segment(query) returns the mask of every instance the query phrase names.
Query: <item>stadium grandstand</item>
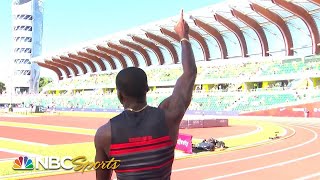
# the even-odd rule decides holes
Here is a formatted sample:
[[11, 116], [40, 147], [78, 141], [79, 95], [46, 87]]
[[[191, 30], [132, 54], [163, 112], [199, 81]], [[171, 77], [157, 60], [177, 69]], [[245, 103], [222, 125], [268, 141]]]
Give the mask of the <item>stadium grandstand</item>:
[[[320, 0], [257, 0], [251, 1], [237, 0], [217, 4], [193, 11], [185, 12], [190, 28], [191, 41], [197, 61], [198, 73], [193, 99], [189, 110], [213, 111], [221, 113], [248, 112], [262, 110], [290, 105], [320, 101], [319, 89], [320, 85], [320, 43], [319, 29], [320, 25]], [[167, 19], [118, 33], [49, 55], [32, 58], [33, 62], [56, 73], [57, 79], [43, 88], [39, 94], [17, 95], [12, 100], [17, 103], [23, 102], [24, 106], [37, 105], [58, 109], [88, 109], [96, 111], [103, 109], [123, 109], [117, 99], [115, 85], [115, 76], [121, 69], [132, 66], [140, 67], [147, 72], [150, 89], [147, 102], [151, 105], [156, 106], [171, 93], [176, 80], [182, 72], [179, 40], [173, 29], [178, 17], [172, 17]], [[1, 101], [8, 101], [9, 97], [4, 94]]]

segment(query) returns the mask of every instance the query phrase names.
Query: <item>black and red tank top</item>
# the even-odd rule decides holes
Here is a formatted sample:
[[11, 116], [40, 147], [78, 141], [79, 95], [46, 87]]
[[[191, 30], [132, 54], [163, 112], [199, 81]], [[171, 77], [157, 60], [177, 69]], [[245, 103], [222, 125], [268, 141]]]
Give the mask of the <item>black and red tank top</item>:
[[111, 144], [109, 154], [110, 158], [115, 158], [116, 160], [120, 160], [120, 166], [115, 171], [119, 180], [126, 179], [124, 180], [147, 179], [170, 179], [173, 161], [174, 159], [174, 152], [175, 146], [169, 135], [169, 130], [165, 120], [164, 111], [154, 107], [148, 107], [140, 112], [125, 111], [110, 120], [111, 126]]

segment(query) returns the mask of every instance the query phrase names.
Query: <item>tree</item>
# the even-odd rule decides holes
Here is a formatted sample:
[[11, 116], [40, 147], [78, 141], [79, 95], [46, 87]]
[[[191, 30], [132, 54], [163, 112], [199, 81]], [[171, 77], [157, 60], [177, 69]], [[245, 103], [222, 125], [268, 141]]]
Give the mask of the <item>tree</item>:
[[4, 93], [2, 92], [6, 90], [5, 84], [2, 82], [0, 82], [0, 93]]
[[40, 77], [39, 84], [39, 92], [41, 92], [43, 87], [52, 82], [53, 81], [52, 78], [46, 77]]

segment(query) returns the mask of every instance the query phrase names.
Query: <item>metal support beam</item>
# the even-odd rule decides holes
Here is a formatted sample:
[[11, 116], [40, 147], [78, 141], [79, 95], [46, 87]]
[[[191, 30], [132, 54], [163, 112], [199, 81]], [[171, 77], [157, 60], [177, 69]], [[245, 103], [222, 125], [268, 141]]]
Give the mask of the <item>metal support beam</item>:
[[288, 27], [283, 19], [277, 14], [257, 4], [253, 3], [251, 3], [250, 6], [252, 10], [256, 12], [262, 16], [267, 19], [278, 27], [282, 35], [285, 42], [286, 57], [287, 56], [293, 56], [294, 54], [293, 50], [291, 49], [293, 46], [293, 42], [291, 33]]
[[62, 77], [62, 73], [59, 68], [58, 68], [54, 66], [39, 62], [37, 62], [38, 65], [45, 68], [49, 69], [53, 71], [57, 74], [59, 80], [60, 80], [64, 79]]
[[221, 54], [221, 59], [227, 59], [228, 53], [227, 47], [225, 42], [224, 39], [219, 31], [213, 27], [196, 18], [193, 18], [194, 22], [198, 27], [202, 29], [206, 32], [212, 37], [216, 40], [219, 46]]
[[161, 33], [169, 37], [178, 42], [180, 41], [180, 39], [178, 35], [174, 32], [171, 31], [165, 28], [161, 27], [160, 30]]
[[88, 71], [83, 62], [80, 62], [71, 58], [64, 56], [59, 56], [60, 60], [64, 62], [69, 62], [79, 66], [83, 73], [84, 74], [86, 74]]
[[207, 43], [205, 39], [201, 34], [190, 28], [189, 29], [189, 35], [199, 43], [201, 48], [203, 52], [204, 58], [205, 61], [209, 61], [210, 59], [210, 54], [209, 49]]
[[255, 20], [248, 16], [235, 9], [232, 9], [231, 11], [232, 15], [244, 23], [252, 29], [254, 30], [258, 37], [261, 45], [261, 47], [262, 53], [261, 51], [262, 56], [269, 56], [269, 53], [266, 53], [270, 50], [269, 49], [267, 38], [265, 33], [263, 29], [259, 24], [259, 23], [255, 21]]
[[[190, 37], [196, 40], [199, 44], [202, 50], [204, 56], [204, 60], [207, 61], [209, 61], [210, 58], [210, 54], [208, 46], [206, 41], [202, 35], [194, 30], [193, 30], [189, 28], [189, 33]], [[160, 29], [161, 33], [167, 36], [168, 36], [178, 42], [180, 42], [180, 38], [179, 37], [176, 33], [169, 30], [165, 28], [161, 27]]]
[[48, 60], [45, 60], [46, 65], [47, 64], [58, 68], [65, 72], [66, 76], [66, 78], [72, 77], [71, 76], [70, 70], [67, 68], [67, 66], [56, 63]]
[[79, 66], [82, 71], [83, 74], [85, 74], [89, 71], [88, 70], [85, 65], [81, 62], [75, 60], [66, 56], [59, 56], [60, 60], [64, 62], [69, 62]]
[[102, 71], [106, 71], [106, 67], [104, 63], [101, 59], [96, 56], [89, 54], [86, 52], [78, 52], [78, 55], [84, 57], [88, 59], [96, 62], [99, 66], [101, 70]]
[[114, 49], [124, 54], [125, 54], [131, 59], [132, 63], [135, 67], [139, 67], [139, 63], [137, 58], [135, 54], [130, 50], [124, 47], [108, 42], [110, 43], [107, 43], [109, 47]]
[[163, 65], [165, 61], [164, 58], [164, 57], [159, 47], [150, 41], [147, 40], [139, 37], [137, 36], [131, 36], [131, 37], [133, 40], [134, 41], [144, 45], [145, 46], [152, 50], [156, 55], [158, 59], [159, 65]]
[[75, 76], [78, 76], [79, 74], [79, 72], [77, 68], [73, 63], [69, 62], [61, 61], [61, 60], [56, 58], [52, 58], [52, 61], [59, 64], [64, 65], [70, 68], [70, 70], [71, 68]]
[[308, 0], [308, 1], [313, 3], [319, 6], [320, 6], [320, 0]]
[[175, 64], [177, 64], [179, 60], [177, 52], [173, 45], [166, 39], [156, 35], [150, 32], [147, 32], [145, 33], [148, 38], [157, 42], [164, 46], [169, 51], [172, 58], [172, 62]]
[[301, 19], [306, 25], [309, 31], [312, 41], [312, 53], [314, 54], [318, 54], [320, 53], [320, 49], [317, 45], [319, 42], [320, 44], [320, 38], [318, 29], [316, 24], [312, 16], [303, 8], [297, 5], [287, 1], [279, 0], [272, 0], [273, 3], [279, 6], [295, 15]]
[[123, 40], [119, 40], [119, 42], [123, 45], [128, 47], [139, 52], [143, 57], [145, 61], [146, 65], [146, 66], [150, 66], [151, 64], [151, 60], [149, 55], [146, 50], [139, 45], [138, 44]]
[[214, 14], [214, 19], [223, 25], [228, 29], [235, 34], [239, 42], [241, 48], [242, 56], [243, 57], [248, 57], [248, 53], [247, 44], [244, 35], [238, 26], [230, 21], [224, 17], [218, 14]]
[[112, 49], [108, 48], [98, 45], [97, 48], [98, 50], [108, 54], [109, 55], [111, 55], [115, 57], [119, 60], [120, 63], [123, 68], [123, 69], [128, 67], [128, 66], [124, 57], [118, 52]]
[[80, 62], [84, 62], [84, 63], [88, 64], [88, 65], [90, 68], [92, 72], [97, 72], [97, 70], [95, 66], [92, 61], [89, 60], [85, 58], [83, 58], [78, 55], [71, 53], [68, 54], [69, 58], [71, 58]]
[[93, 54], [94, 55], [102, 58], [106, 60], [110, 66], [112, 70], [115, 70], [116, 69], [116, 65], [113, 58], [111, 57], [107, 54], [103, 52], [94, 50], [92, 49], [86, 49], [86, 50], [89, 54]]

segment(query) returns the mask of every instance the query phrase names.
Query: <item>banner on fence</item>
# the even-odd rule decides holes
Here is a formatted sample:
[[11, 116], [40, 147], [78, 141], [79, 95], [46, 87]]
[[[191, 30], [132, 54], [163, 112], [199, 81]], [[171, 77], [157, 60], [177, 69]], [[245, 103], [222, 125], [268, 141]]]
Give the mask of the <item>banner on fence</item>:
[[192, 135], [184, 134], [180, 134], [179, 133], [177, 142], [176, 147], [176, 149], [179, 150], [184, 151], [186, 153], [192, 154]]

